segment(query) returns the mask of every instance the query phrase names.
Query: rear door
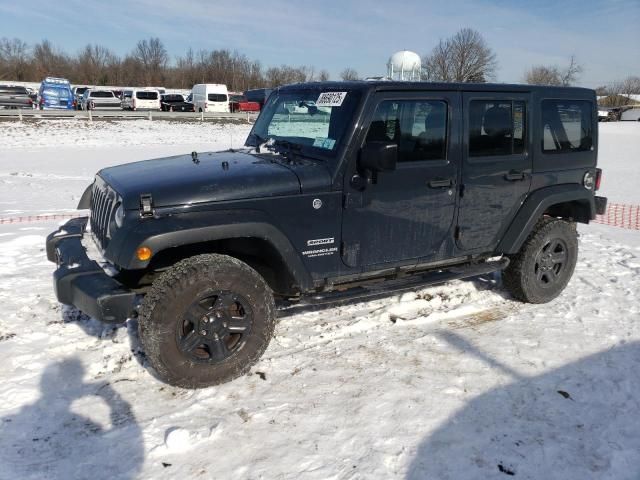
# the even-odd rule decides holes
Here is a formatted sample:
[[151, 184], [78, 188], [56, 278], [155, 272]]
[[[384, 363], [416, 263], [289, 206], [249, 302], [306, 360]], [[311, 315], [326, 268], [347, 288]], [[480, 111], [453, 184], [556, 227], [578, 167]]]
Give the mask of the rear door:
[[455, 216], [457, 175], [460, 161], [459, 139], [460, 135], [460, 94], [456, 92], [436, 92], [379, 93], [367, 122], [368, 128], [365, 141], [394, 143], [398, 145], [398, 162], [395, 171], [378, 173], [362, 191], [357, 191], [350, 180], [355, 171], [355, 158], [352, 164], [352, 173], [346, 175], [342, 254], [343, 260], [348, 266], [368, 267], [389, 262], [404, 262], [416, 259], [428, 261], [447, 257], [453, 237], [452, 232]]
[[506, 229], [528, 193], [531, 182], [532, 160], [530, 154], [530, 93], [520, 93], [468, 92], [463, 94], [464, 140], [462, 173], [456, 242], [458, 253], [473, 253], [491, 251], [497, 244], [501, 235]]

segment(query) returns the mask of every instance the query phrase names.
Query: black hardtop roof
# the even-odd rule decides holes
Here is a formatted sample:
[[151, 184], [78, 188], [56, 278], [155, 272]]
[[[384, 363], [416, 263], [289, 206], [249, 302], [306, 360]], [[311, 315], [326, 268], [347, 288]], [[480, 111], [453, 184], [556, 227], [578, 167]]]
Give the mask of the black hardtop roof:
[[333, 81], [300, 83], [281, 86], [279, 90], [315, 89], [319, 90], [326, 89], [334, 90], [345, 89], [366, 91], [370, 90], [381, 91], [440, 91], [438, 90], [473, 92], [502, 92], [525, 93], [537, 91], [546, 94], [591, 96], [595, 95], [595, 90], [579, 87], [567, 87], [520, 84], [478, 83], [452, 83], [428, 82], [384, 81], [385, 80], [367, 81], [361, 80], [357, 81]]

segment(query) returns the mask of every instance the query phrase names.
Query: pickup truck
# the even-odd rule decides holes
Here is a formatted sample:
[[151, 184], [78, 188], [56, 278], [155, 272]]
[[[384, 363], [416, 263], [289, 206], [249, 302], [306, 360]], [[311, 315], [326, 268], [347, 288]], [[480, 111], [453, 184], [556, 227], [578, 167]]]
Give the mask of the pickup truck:
[[19, 108], [26, 108], [31, 109], [33, 105], [33, 101], [30, 97], [28, 92], [25, 87], [19, 86], [0, 86], [0, 107], [10, 108], [14, 109]]
[[231, 112], [260, 112], [261, 106], [258, 102], [248, 101], [246, 97], [242, 95], [230, 95], [229, 106]]

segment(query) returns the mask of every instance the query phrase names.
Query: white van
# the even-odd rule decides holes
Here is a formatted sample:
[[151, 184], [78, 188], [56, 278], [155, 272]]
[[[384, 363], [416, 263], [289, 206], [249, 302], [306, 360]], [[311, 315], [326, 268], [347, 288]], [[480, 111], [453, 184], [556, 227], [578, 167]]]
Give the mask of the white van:
[[123, 91], [121, 104], [122, 110], [161, 110], [160, 95], [159, 90], [153, 89], [148, 89], [132, 89]]
[[230, 112], [227, 86], [223, 84], [197, 84], [193, 86], [192, 93], [192, 99], [194, 106], [195, 112], [213, 112], [226, 113]]

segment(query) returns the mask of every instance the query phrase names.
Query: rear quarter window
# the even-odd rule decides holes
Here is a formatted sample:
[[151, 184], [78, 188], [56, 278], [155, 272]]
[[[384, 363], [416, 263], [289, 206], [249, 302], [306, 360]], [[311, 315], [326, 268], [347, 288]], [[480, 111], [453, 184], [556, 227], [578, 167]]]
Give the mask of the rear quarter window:
[[541, 104], [542, 118], [542, 151], [546, 154], [558, 154], [592, 150], [593, 144], [592, 120], [593, 110], [593, 105], [590, 101], [582, 100], [543, 100]]

